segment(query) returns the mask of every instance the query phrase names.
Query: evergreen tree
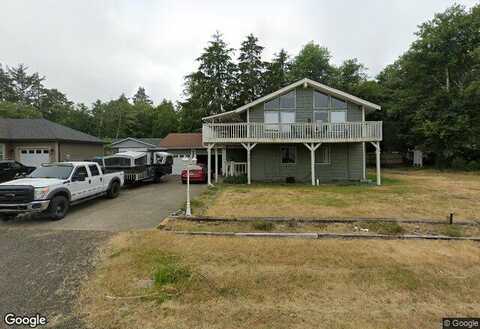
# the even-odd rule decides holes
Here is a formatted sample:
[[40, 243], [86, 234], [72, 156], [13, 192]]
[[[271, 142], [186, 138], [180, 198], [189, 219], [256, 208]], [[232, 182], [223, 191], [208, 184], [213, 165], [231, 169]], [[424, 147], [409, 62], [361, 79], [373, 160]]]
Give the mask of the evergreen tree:
[[274, 55], [274, 57], [270, 63], [266, 63], [266, 71], [265, 75], [264, 88], [264, 95], [275, 91], [283, 87], [288, 84], [288, 80], [289, 62], [289, 56], [285, 50], [281, 49], [279, 53]]
[[144, 88], [140, 86], [135, 94], [132, 98], [133, 103], [136, 104], [142, 103], [150, 105], [153, 105], [153, 101], [150, 98], [146, 93], [145, 88]]
[[308, 78], [325, 84], [330, 85], [333, 79], [334, 73], [334, 69], [330, 63], [331, 56], [328, 49], [320, 46], [312, 41], [304, 46], [298, 55], [293, 59], [289, 74], [289, 81], [296, 81], [304, 78]]
[[241, 43], [240, 53], [238, 60], [238, 100], [236, 106], [241, 106], [250, 102], [261, 96], [263, 93], [262, 77], [265, 70], [265, 64], [261, 58], [264, 47], [258, 45], [258, 39], [252, 33]]

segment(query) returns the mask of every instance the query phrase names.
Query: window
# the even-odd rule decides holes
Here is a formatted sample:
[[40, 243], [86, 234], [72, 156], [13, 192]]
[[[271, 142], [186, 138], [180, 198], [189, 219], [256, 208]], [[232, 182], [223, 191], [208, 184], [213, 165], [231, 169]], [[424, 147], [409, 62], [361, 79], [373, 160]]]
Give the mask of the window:
[[321, 93], [317, 91], [314, 91], [314, 108], [326, 108], [330, 107], [329, 100], [329, 96], [325, 94]]
[[48, 154], [49, 152], [49, 150], [48, 149], [44, 149], [43, 152], [44, 154]]
[[29, 155], [30, 154], [34, 154], [35, 152], [35, 150], [28, 150]]
[[315, 163], [318, 164], [329, 164], [330, 162], [330, 147], [326, 145], [321, 145], [315, 152]]
[[21, 150], [22, 155], [23, 154], [27, 154], [27, 150]]
[[286, 147], [281, 147], [281, 163], [284, 164], [295, 164], [296, 162], [296, 150], [295, 146], [284, 146]]
[[266, 127], [267, 129], [272, 130], [278, 130], [279, 116], [279, 112], [269, 111], [265, 111], [264, 114], [264, 120], [265, 124], [269, 124]]
[[134, 163], [136, 167], [137, 166], [141, 166], [146, 164], [147, 162], [147, 156], [145, 156], [147, 155], [143, 156], [139, 158], [135, 159]]
[[338, 99], [334, 97], [332, 97], [332, 107], [335, 108], [339, 108], [346, 109], [347, 107], [347, 103], [345, 101]]
[[295, 109], [296, 105], [296, 91], [292, 91], [288, 93], [269, 101], [264, 103], [264, 110], [269, 110], [288, 109]]
[[81, 176], [88, 177], [88, 175], [87, 170], [85, 166], [81, 166], [77, 167], [73, 175], [75, 177], [79, 177]]
[[324, 123], [329, 121], [328, 118], [328, 111], [315, 111], [314, 114], [314, 119], [315, 123]]
[[280, 96], [280, 109], [295, 109], [296, 97], [295, 91], [292, 91], [287, 94]]
[[35, 154], [41, 154], [42, 152], [42, 150], [38, 149], [34, 151], [37, 153]]
[[89, 165], [90, 172], [92, 176], [98, 176], [100, 173], [97, 166], [95, 165]]
[[346, 111], [331, 111], [330, 116], [330, 121], [333, 123], [342, 123], [346, 122]]

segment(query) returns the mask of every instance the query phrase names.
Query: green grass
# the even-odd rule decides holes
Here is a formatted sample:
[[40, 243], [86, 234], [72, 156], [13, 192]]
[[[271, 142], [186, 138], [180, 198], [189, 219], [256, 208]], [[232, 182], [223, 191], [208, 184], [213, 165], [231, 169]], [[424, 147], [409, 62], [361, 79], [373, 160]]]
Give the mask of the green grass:
[[441, 234], [444, 235], [451, 237], [460, 237], [464, 236], [464, 234], [463, 230], [460, 226], [456, 225], [445, 225], [440, 231]]
[[274, 223], [266, 221], [254, 221], [256, 222], [252, 222], [252, 225], [253, 229], [261, 231], [272, 231], [274, 227]]
[[159, 303], [163, 303], [182, 291], [185, 284], [189, 280], [192, 275], [192, 273], [188, 267], [180, 263], [178, 257], [170, 255], [156, 257], [153, 267], [154, 268], [153, 275], [153, 279], [156, 288], [160, 290], [156, 299]]
[[379, 234], [392, 235], [396, 235], [401, 234], [405, 232], [404, 228], [398, 223], [396, 222], [371, 222], [369, 223], [358, 223], [360, 227], [361, 226], [365, 228], [368, 228], [369, 230]]

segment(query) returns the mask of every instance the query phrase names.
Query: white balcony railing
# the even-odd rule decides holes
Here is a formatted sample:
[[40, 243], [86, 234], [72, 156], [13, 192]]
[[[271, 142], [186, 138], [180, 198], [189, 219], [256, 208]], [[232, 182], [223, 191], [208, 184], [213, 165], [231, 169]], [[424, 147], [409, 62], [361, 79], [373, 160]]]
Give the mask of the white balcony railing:
[[382, 121], [367, 121], [363, 122], [329, 123], [302, 123], [280, 124], [254, 123], [209, 123], [203, 124], [203, 143], [230, 143], [253, 142], [278, 143], [293, 142], [303, 143], [304, 142], [355, 142], [378, 141], [382, 140]]

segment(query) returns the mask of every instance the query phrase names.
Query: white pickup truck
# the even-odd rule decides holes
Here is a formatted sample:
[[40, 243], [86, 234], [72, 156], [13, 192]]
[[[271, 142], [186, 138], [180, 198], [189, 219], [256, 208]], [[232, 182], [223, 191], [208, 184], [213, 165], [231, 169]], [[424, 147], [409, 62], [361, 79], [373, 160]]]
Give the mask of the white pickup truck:
[[117, 197], [124, 182], [124, 172], [105, 173], [96, 162], [62, 162], [60, 163], [44, 164], [36, 169], [24, 178], [13, 180], [0, 184], [0, 215], [4, 221], [14, 218], [18, 214], [34, 212], [44, 212], [53, 220], [59, 220], [65, 217], [70, 206], [85, 201], [102, 196], [113, 198]]

